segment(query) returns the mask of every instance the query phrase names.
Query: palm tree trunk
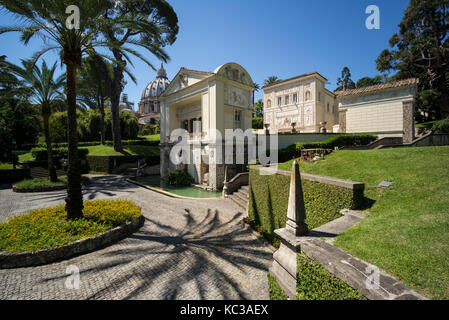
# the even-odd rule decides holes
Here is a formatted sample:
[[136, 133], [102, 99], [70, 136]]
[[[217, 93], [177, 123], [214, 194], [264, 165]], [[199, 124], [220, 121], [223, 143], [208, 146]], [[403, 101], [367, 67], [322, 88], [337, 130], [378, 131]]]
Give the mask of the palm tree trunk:
[[76, 79], [77, 69], [80, 64], [81, 58], [81, 54], [78, 61], [76, 53], [71, 58], [71, 55], [66, 53], [65, 61], [66, 65], [67, 100], [68, 104], [68, 117], [67, 121], [68, 127], [68, 172], [67, 176], [68, 180], [68, 184], [66, 202], [67, 219], [75, 219], [82, 218], [83, 200], [81, 185], [81, 178], [79, 162], [78, 147], [78, 137], [76, 111]]
[[104, 103], [104, 99], [103, 92], [101, 86], [100, 87], [100, 101], [99, 105], [100, 119], [101, 140], [101, 145], [105, 145], [105, 118]]
[[114, 73], [113, 90], [111, 96], [111, 107], [112, 127], [113, 145], [115, 151], [120, 152], [122, 151], [121, 135], [120, 122], [120, 115], [119, 117], [120, 112], [119, 107], [121, 91], [122, 90], [121, 85], [121, 79], [122, 73], [117, 69], [120, 67], [114, 67]]
[[[112, 130], [114, 149], [115, 151], [120, 152], [122, 151], [121, 133], [120, 124], [120, 112], [119, 108], [120, 98], [122, 91], [123, 68], [120, 64], [116, 64], [113, 69], [114, 78], [113, 80], [111, 96], [111, 106], [112, 126]], [[121, 63], [126, 64], [126, 62], [122, 60], [122, 54], [117, 50], [113, 49], [113, 53], [116, 60]]]
[[46, 109], [49, 107], [45, 106], [42, 106], [42, 110], [43, 110], [42, 114], [44, 127], [44, 132], [47, 151], [47, 161], [48, 165], [49, 177], [51, 182], [57, 182], [57, 176], [56, 169], [54, 165], [52, 153], [52, 148], [50, 136], [49, 125], [49, 119], [50, 115]]

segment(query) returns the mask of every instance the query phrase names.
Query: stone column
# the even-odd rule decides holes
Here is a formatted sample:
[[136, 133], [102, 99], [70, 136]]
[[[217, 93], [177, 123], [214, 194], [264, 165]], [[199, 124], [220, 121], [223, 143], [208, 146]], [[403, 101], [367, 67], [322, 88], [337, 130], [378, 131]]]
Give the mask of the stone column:
[[414, 138], [414, 101], [413, 100], [409, 101], [403, 102], [403, 142], [404, 144], [411, 143], [413, 142]]
[[305, 222], [306, 214], [298, 161], [294, 161], [292, 168], [289, 199], [287, 215], [288, 219], [285, 228], [274, 231], [281, 238], [281, 246], [273, 255], [274, 260], [270, 271], [276, 278], [282, 289], [289, 295], [290, 299], [296, 299], [297, 263], [297, 255], [300, 250], [300, 245], [301, 237], [308, 234], [308, 227]]

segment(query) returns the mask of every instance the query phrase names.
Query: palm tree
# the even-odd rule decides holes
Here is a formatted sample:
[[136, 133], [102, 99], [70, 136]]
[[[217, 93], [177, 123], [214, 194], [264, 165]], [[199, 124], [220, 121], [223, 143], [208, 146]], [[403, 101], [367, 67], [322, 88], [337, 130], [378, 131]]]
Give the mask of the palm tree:
[[264, 82], [264, 86], [266, 86], [277, 83], [281, 81], [281, 79], [280, 79], [276, 76], [271, 76], [267, 78]]
[[6, 60], [6, 56], [0, 56], [0, 99], [7, 99], [18, 96], [24, 97], [28, 97], [29, 95], [28, 89], [24, 87], [22, 82], [18, 79], [12, 70], [14, 65]]
[[[27, 45], [32, 38], [38, 36], [48, 45], [35, 55], [32, 61], [36, 61], [44, 54], [52, 50], [59, 51], [62, 61], [66, 66], [66, 91], [68, 110], [68, 161], [69, 165], [68, 172], [68, 187], [66, 201], [67, 219], [77, 219], [82, 217], [83, 203], [78, 151], [78, 140], [76, 110], [77, 106], [77, 71], [81, 64], [83, 54], [90, 53], [96, 45], [105, 45], [97, 40], [98, 31], [104, 21], [100, 18], [106, 11], [114, 9], [114, 2], [106, 0], [0, 0], [0, 5], [23, 21], [21, 25], [0, 28], [0, 34], [8, 32], [20, 32], [22, 41]], [[70, 24], [70, 16], [66, 12], [67, 8], [75, 4], [80, 10], [79, 23]]]
[[51, 68], [48, 68], [46, 63], [44, 60], [40, 70], [31, 60], [22, 60], [22, 67], [18, 66], [12, 66], [12, 71], [30, 88], [32, 102], [40, 106], [44, 127], [44, 132], [47, 151], [49, 177], [52, 182], [56, 182], [57, 178], [56, 169], [53, 162], [51, 141], [49, 127], [49, 118], [52, 112], [53, 106], [57, 103], [61, 103], [64, 98], [61, 92], [64, 85], [64, 75], [61, 75], [55, 79], [55, 73], [57, 65], [56, 61]]
[[[169, 58], [163, 47], [174, 43], [179, 29], [177, 16], [171, 5], [164, 1], [117, 1], [114, 13], [108, 12], [103, 16], [104, 20], [109, 23], [104, 24], [102, 31], [104, 36], [110, 44], [109, 48], [114, 57], [113, 80], [111, 87], [111, 107], [113, 132], [114, 150], [119, 152], [122, 151], [119, 112], [119, 106], [120, 98], [123, 87], [123, 77], [125, 71], [130, 75], [127, 69], [127, 62], [132, 66], [130, 55], [137, 57], [143, 61], [154, 70], [157, 70], [145, 57], [135, 50], [128, 46], [133, 46], [148, 51], [162, 61], [167, 62]], [[130, 77], [134, 82], [134, 77]]]

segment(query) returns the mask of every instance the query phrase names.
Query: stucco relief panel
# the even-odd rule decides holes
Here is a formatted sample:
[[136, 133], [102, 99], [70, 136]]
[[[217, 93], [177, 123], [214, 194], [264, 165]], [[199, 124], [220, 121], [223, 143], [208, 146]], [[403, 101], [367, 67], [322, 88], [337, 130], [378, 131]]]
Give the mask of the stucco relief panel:
[[251, 97], [251, 93], [248, 91], [243, 90], [239, 88], [225, 84], [224, 87], [224, 103], [227, 105], [241, 107], [245, 108], [249, 108], [250, 106]]

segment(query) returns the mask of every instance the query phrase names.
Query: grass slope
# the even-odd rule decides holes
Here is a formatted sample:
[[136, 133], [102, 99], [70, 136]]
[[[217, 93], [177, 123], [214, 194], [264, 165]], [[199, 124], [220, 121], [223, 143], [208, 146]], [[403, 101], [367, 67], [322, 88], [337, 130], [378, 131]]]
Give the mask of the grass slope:
[[[338, 151], [331, 154], [326, 160], [315, 163], [302, 163], [301, 168], [305, 172], [365, 182], [366, 186], [366, 196], [376, 202], [369, 210], [372, 214], [359, 224], [337, 237], [335, 244], [354, 255], [372, 263], [403, 281], [407, 285], [433, 299], [449, 299], [449, 147], [425, 147], [421, 148], [406, 148], [360, 151]], [[376, 190], [376, 186], [383, 180], [391, 181], [395, 183], [389, 189], [381, 191]], [[291, 169], [291, 161], [279, 166], [283, 169]]]

